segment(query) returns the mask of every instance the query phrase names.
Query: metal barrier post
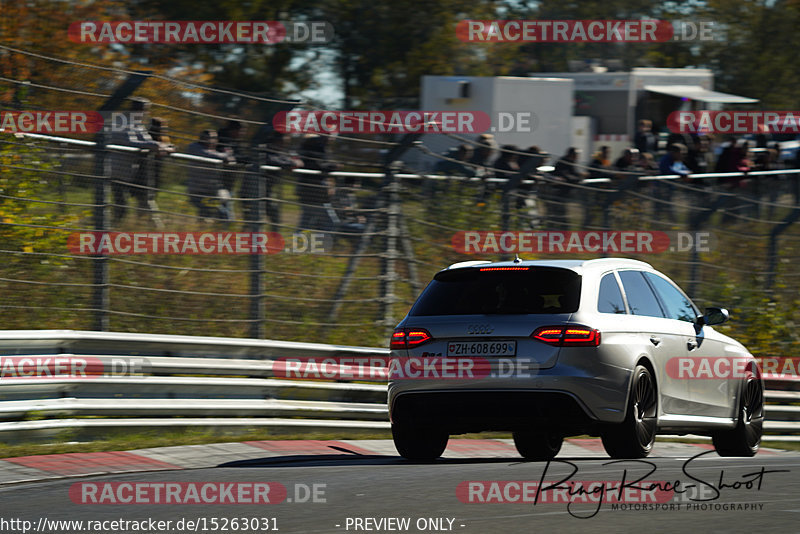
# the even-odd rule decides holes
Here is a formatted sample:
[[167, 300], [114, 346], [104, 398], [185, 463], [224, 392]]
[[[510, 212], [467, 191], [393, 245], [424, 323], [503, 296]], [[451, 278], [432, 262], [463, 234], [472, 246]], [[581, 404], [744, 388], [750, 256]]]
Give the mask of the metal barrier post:
[[[108, 232], [108, 214], [109, 194], [111, 175], [110, 162], [106, 154], [107, 132], [101, 131], [96, 135], [95, 156], [95, 168], [94, 229], [99, 232]], [[104, 254], [93, 255], [94, 261], [94, 284], [93, 307], [95, 315], [94, 324], [94, 330], [106, 331], [110, 328], [108, 312], [110, 307], [109, 270], [108, 256]], [[137, 72], [130, 75], [117, 89], [98, 111], [108, 111], [119, 109], [120, 104], [144, 82], [150, 72]]]
[[[265, 338], [265, 306], [263, 294], [264, 280], [265, 255], [257, 253], [251, 253], [249, 262], [251, 271], [250, 280], [250, 293], [251, 293], [249, 318], [250, 322], [250, 338], [261, 339]], [[250, 214], [250, 231], [257, 234], [263, 230], [264, 204], [266, 196], [266, 178], [257, 163], [245, 172], [251, 172], [256, 174], [255, 179], [257, 186], [253, 196], [258, 200], [251, 201]]]
[[398, 252], [397, 245], [400, 234], [400, 220], [401, 208], [399, 194], [399, 183], [395, 173], [400, 161], [401, 156], [417, 142], [422, 134], [406, 134], [397, 146], [390, 151], [385, 160], [385, 177], [382, 189], [385, 190], [387, 209], [385, 248], [382, 264], [381, 285], [381, 301], [383, 309], [381, 316], [383, 326], [390, 330], [394, 327], [395, 320], [393, 311], [396, 300], [395, 287], [397, 276], [395, 269]]

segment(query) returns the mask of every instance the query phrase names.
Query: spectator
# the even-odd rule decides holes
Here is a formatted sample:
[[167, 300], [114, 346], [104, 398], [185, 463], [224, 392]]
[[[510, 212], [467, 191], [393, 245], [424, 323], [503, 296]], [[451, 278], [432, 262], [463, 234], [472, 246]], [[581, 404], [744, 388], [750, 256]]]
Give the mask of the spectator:
[[625, 148], [621, 155], [615, 162], [613, 166], [616, 170], [624, 172], [633, 172], [639, 169], [639, 151], [635, 148]]
[[[245, 219], [249, 221], [259, 221], [258, 202], [261, 202], [261, 215], [265, 215], [271, 222], [272, 232], [280, 232], [280, 205], [276, 200], [281, 177], [288, 169], [302, 167], [304, 163], [300, 159], [289, 154], [286, 147], [285, 134], [270, 128], [260, 130], [253, 140], [256, 157], [249, 171], [244, 174], [240, 193], [243, 198], [258, 198], [264, 200], [254, 201], [245, 201], [244, 207]], [[279, 167], [281, 170], [262, 170], [262, 166]], [[262, 182], [264, 186], [263, 190], [258, 190]]]
[[[196, 207], [200, 216], [204, 218], [214, 218], [224, 220], [233, 220], [233, 214], [230, 191], [225, 189], [219, 168], [210, 164], [193, 162], [187, 181], [187, 188], [190, 195], [190, 200]], [[204, 130], [197, 141], [189, 145], [187, 153], [191, 155], [218, 160], [228, 163], [235, 161], [232, 155], [217, 151], [217, 133], [213, 130]]]
[[652, 153], [641, 153], [639, 157], [639, 161], [637, 167], [646, 175], [654, 175], [658, 174], [658, 170], [659, 168]]
[[539, 147], [534, 145], [527, 149], [525, 155], [521, 155], [518, 162], [521, 169], [529, 160], [534, 159], [535, 161], [530, 172], [534, 175], [537, 171], [537, 168], [545, 164], [548, 157], [548, 154], [542, 151]]
[[682, 144], [686, 148], [686, 152], [683, 157], [684, 164], [686, 162], [688, 154], [694, 150], [694, 140], [690, 134], [686, 133], [673, 132], [668, 135], [667, 142], [667, 152], [669, 152], [671, 146], [675, 144]]
[[652, 131], [652, 121], [644, 119], [638, 121], [637, 131], [634, 137], [634, 144], [639, 153], [655, 153], [658, 149], [658, 140], [656, 136]]
[[570, 147], [562, 158], [556, 162], [555, 169], [553, 173], [556, 183], [552, 184], [548, 188], [548, 194], [544, 195], [550, 200], [548, 204], [549, 218], [558, 224], [568, 225], [567, 208], [567, 202], [572, 189], [569, 185], [578, 183], [584, 179], [586, 175], [577, 167], [577, 163], [579, 156], [579, 151], [574, 147]]
[[521, 197], [516, 194], [517, 186], [517, 180], [519, 172], [518, 155], [519, 148], [514, 145], [505, 145], [501, 147], [500, 155], [494, 161], [492, 165], [493, 166], [496, 178], [508, 180], [501, 186], [506, 193], [514, 195], [517, 199], [517, 203], [521, 202]]
[[610, 147], [605, 145], [600, 147], [600, 150], [594, 154], [590, 166], [591, 167], [589, 177], [592, 178], [599, 178], [608, 177], [609, 173], [607, 172], [610, 168]]
[[[681, 143], [674, 143], [668, 146], [668, 152], [663, 156], [659, 162], [659, 175], [679, 175], [684, 178], [691, 173], [690, 169], [685, 165], [683, 161], [687, 153], [687, 147]], [[654, 185], [654, 217], [659, 218], [666, 213], [668, 220], [672, 222], [675, 218], [673, 206], [673, 186], [669, 179], [659, 179]]]
[[[752, 164], [749, 159], [749, 145], [747, 141], [743, 139], [738, 141], [734, 138], [730, 138], [728, 142], [725, 144], [722, 152], [717, 160], [716, 171], [724, 173], [745, 173], [749, 171]], [[719, 179], [720, 183], [727, 189], [732, 190], [736, 190], [740, 188], [744, 179], [743, 175], [731, 177], [724, 177]]]
[[[774, 202], [777, 198], [777, 191], [780, 186], [776, 176], [772, 175], [759, 175], [750, 177], [750, 187], [746, 190], [752, 201], [751, 210], [754, 217], [759, 217], [760, 205], [762, 194], [767, 191], [770, 202]], [[777, 161], [777, 150], [769, 148], [756, 148], [756, 152], [752, 162], [751, 171], [766, 171], [778, 169]]]
[[[471, 146], [467, 144], [462, 144], [452, 148], [444, 155], [449, 159], [442, 159], [436, 162], [432, 171], [434, 175], [452, 177], [462, 177], [466, 178], [474, 175], [474, 169], [466, 164], [473, 157], [473, 151]], [[440, 192], [446, 192], [449, 188], [450, 178], [446, 181], [431, 178], [426, 181], [425, 190], [425, 194], [429, 197], [436, 195]]]
[[447, 159], [437, 161], [433, 168], [433, 173], [438, 175], [451, 176], [462, 176], [467, 177], [475, 174], [465, 163], [471, 159], [473, 155], [473, 150], [468, 144], [461, 144], [454, 148], [449, 150], [446, 154]]
[[328, 173], [337, 167], [327, 161], [327, 137], [311, 134], [304, 139], [300, 147], [299, 153], [305, 169], [321, 171], [317, 173], [301, 174], [297, 184], [297, 194], [302, 207], [302, 213], [300, 223], [300, 229], [313, 229], [325, 231], [331, 231], [335, 225], [325, 205], [331, 203], [335, 185]]
[[[710, 138], [704, 134], [697, 137], [695, 141], [696, 150], [693, 158], [686, 162], [692, 173], [693, 174], [705, 174], [711, 172], [714, 167], [713, 155], [711, 151]], [[697, 205], [706, 205], [710, 199], [706, 190], [708, 184], [706, 179], [694, 179], [691, 184], [695, 191], [691, 192], [695, 195], [694, 202]]]
[[[244, 131], [242, 123], [236, 120], [229, 120], [227, 124], [222, 128], [218, 130], [218, 142], [217, 151], [228, 154], [233, 157], [238, 164], [247, 165], [251, 163], [251, 159], [247, 153], [242, 142]], [[236, 182], [239, 177], [240, 173], [231, 170], [223, 173], [223, 184], [227, 190], [234, 191]]]
[[733, 172], [734, 165], [733, 156], [736, 143], [736, 137], [728, 137], [720, 146], [721, 150], [715, 165], [715, 172], [721, 173], [724, 172]]
[[678, 175], [685, 177], [691, 173], [690, 169], [682, 162], [687, 154], [687, 147], [680, 143], [675, 143], [669, 146], [668, 152], [663, 156], [659, 162], [659, 172], [664, 175]]
[[517, 193], [516, 208], [518, 209], [526, 207], [528, 219], [530, 226], [535, 228], [540, 221], [539, 207], [535, 195], [535, 185], [533, 177], [538, 175], [538, 168], [545, 164], [549, 156], [547, 153], [542, 151], [539, 147], [534, 145], [529, 147], [525, 152], [525, 154], [520, 156], [518, 164], [521, 170], [527, 166], [530, 162], [529, 170], [516, 186]]
[[497, 178], [510, 179], [519, 172], [519, 166], [518, 162], [519, 156], [517, 153], [520, 149], [514, 145], [503, 145], [500, 154], [496, 160], [492, 164]]
[[[602, 202], [601, 194], [597, 191], [605, 186], [604, 182], [589, 185], [590, 189], [584, 189], [581, 193], [581, 197], [584, 207], [583, 227], [587, 227], [592, 224], [595, 210]], [[609, 171], [611, 166], [610, 157], [610, 147], [604, 144], [593, 156], [590, 165], [588, 178], [610, 178], [611, 174]]]
[[467, 161], [474, 168], [472, 175], [483, 178], [484, 180], [492, 175], [489, 165], [490, 159], [494, 152], [496, 145], [493, 134], [481, 134], [476, 140], [476, 145], [474, 148], [472, 157]]
[[159, 117], [152, 117], [148, 131], [153, 140], [160, 144], [153, 163], [153, 171], [150, 175], [152, 180], [147, 184], [154, 189], [149, 190], [149, 204], [152, 211], [157, 211], [158, 207], [155, 201], [155, 191], [161, 188], [161, 181], [163, 162], [167, 155], [174, 152], [175, 148], [170, 139], [168, 132], [169, 129], [167, 120]]
[[[737, 143], [733, 152], [733, 157], [734, 167], [736, 172], [745, 173], [752, 169], [753, 164], [750, 158], [751, 155], [749, 142], [746, 140], [742, 140]], [[743, 176], [740, 180], [744, 180]]]
[[687, 166], [689, 167], [693, 174], [703, 174], [711, 172], [714, 166], [713, 155], [711, 151], [710, 138], [706, 135], [700, 135], [696, 141], [696, 156], [691, 162], [687, 162]]
[[[767, 199], [769, 203], [767, 207], [767, 216], [770, 220], [774, 216], [775, 210], [775, 205], [786, 184], [787, 175], [772, 175], [770, 176], [764, 176], [754, 179], [759, 198], [761, 193], [766, 189], [767, 191]], [[770, 146], [766, 151], [763, 166], [763, 170], [771, 170], [786, 169], [785, 163], [779, 160], [779, 148], [776, 142], [774, 146]]]
[[331, 218], [334, 222], [336, 231], [349, 234], [360, 233], [364, 231], [366, 224], [366, 217], [358, 214], [356, 192], [361, 188], [355, 176], [346, 176], [336, 187], [330, 204]]
[[467, 162], [473, 167], [473, 175], [479, 177], [481, 180], [480, 188], [477, 197], [477, 201], [478, 205], [485, 205], [486, 201], [493, 190], [493, 187], [488, 180], [494, 175], [489, 165], [492, 156], [495, 150], [496, 144], [493, 134], [482, 134], [477, 138], [472, 158]]
[[147, 210], [151, 208], [148, 202], [149, 196], [147, 187], [151, 182], [147, 156], [160, 150], [168, 150], [168, 146], [153, 139], [143, 125], [150, 106], [150, 101], [143, 98], [136, 98], [131, 101], [130, 111], [139, 115], [131, 115], [125, 129], [114, 130], [111, 134], [108, 144], [139, 148], [138, 152], [110, 151], [110, 161], [114, 207], [113, 208], [113, 225], [118, 224], [124, 217], [127, 206], [127, 199], [129, 195], [137, 199], [140, 210]]
[[[532, 181], [532, 177], [538, 174], [538, 168], [545, 164], [549, 154], [543, 152], [538, 146], [534, 145], [524, 151], [524, 154], [519, 156], [518, 161], [518, 166], [521, 171], [532, 159], [529, 170], [516, 187], [519, 192], [517, 203], [517, 207], [520, 207], [524, 200], [534, 189]], [[526, 180], [530, 183], [525, 183]]]

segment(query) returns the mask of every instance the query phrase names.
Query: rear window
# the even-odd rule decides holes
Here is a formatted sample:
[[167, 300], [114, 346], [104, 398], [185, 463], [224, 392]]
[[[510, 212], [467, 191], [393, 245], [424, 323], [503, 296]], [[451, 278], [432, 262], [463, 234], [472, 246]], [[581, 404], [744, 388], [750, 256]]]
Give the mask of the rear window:
[[547, 314], [570, 313], [577, 311], [580, 297], [581, 277], [573, 271], [561, 268], [531, 267], [524, 270], [480, 270], [480, 268], [458, 269], [438, 273], [408, 313], [412, 316], [463, 315], [476, 314]]
[[602, 278], [599, 289], [598, 304], [598, 311], [602, 313], [626, 314], [625, 304], [614, 274], [607, 274]]

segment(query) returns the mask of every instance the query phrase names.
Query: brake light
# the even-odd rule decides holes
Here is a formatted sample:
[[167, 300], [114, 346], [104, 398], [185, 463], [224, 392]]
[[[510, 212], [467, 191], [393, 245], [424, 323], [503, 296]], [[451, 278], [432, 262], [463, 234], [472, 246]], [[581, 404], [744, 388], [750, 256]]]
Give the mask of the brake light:
[[391, 337], [390, 348], [394, 349], [395, 348], [399, 348], [403, 349], [406, 348], [406, 344], [405, 333], [404, 329], [398, 329], [394, 331]]
[[485, 271], [525, 271], [529, 270], [529, 267], [485, 267], [478, 270], [482, 272]]
[[397, 328], [392, 334], [390, 342], [390, 348], [395, 349], [405, 349], [417, 347], [433, 339], [427, 330], [418, 328]]
[[598, 330], [579, 325], [563, 326], [545, 326], [537, 328], [531, 335], [532, 338], [550, 345], [557, 346], [591, 347], [600, 345], [601, 336]]

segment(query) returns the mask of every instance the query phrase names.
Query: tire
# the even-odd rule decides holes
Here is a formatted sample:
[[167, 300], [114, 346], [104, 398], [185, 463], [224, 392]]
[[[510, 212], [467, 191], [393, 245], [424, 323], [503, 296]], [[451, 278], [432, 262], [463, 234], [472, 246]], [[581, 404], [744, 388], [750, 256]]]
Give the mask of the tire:
[[392, 424], [392, 430], [393, 440], [398, 453], [405, 458], [411, 460], [431, 461], [441, 456], [447, 445], [449, 438], [448, 434], [432, 429], [420, 429], [409, 426]]
[[561, 449], [563, 441], [563, 436], [551, 430], [544, 429], [542, 430], [529, 430], [513, 432], [514, 443], [517, 450], [522, 457], [529, 460], [540, 461], [544, 461], [553, 459]]
[[601, 434], [602, 442], [606, 452], [614, 459], [630, 459], [643, 458], [649, 455], [652, 450], [657, 430], [657, 412], [658, 402], [656, 386], [652, 375], [646, 367], [638, 365], [634, 371], [625, 420], [620, 424], [607, 427]]
[[733, 429], [718, 432], [712, 435], [713, 444], [720, 457], [752, 457], [758, 452], [763, 431], [764, 411], [763, 388], [761, 381], [757, 378], [751, 378], [745, 383], [739, 400], [738, 417], [736, 425]]

